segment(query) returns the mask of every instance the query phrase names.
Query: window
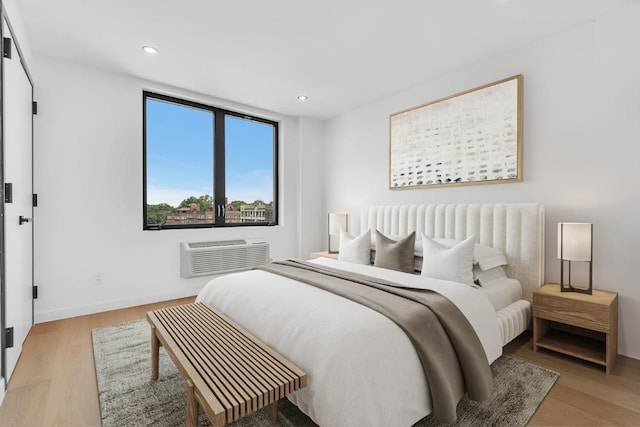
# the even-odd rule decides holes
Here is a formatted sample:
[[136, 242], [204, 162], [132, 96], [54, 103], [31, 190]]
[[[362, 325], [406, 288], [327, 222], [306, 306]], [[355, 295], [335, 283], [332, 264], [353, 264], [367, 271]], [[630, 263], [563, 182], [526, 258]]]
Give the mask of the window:
[[144, 122], [143, 141], [143, 229], [197, 228], [223, 226], [277, 225], [277, 164], [278, 126], [276, 122], [197, 103], [144, 91], [143, 96], [143, 118]]

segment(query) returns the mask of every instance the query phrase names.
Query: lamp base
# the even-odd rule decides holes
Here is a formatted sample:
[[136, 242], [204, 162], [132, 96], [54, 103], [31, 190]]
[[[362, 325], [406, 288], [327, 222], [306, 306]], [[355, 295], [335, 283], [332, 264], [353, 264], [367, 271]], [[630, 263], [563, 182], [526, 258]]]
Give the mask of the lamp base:
[[583, 288], [575, 287], [569, 284], [565, 284], [561, 283], [560, 286], [561, 292], [571, 292], [587, 294], [592, 295], [592, 288], [591, 284], [588, 288]]
[[560, 277], [561, 275], [560, 286], [561, 292], [573, 292], [587, 294], [592, 295], [592, 262], [588, 260], [589, 266], [589, 284], [587, 288], [575, 287], [571, 285], [571, 261], [569, 261], [569, 275], [568, 273], [569, 278], [568, 283], [564, 283], [564, 260], [561, 259], [561, 266]]

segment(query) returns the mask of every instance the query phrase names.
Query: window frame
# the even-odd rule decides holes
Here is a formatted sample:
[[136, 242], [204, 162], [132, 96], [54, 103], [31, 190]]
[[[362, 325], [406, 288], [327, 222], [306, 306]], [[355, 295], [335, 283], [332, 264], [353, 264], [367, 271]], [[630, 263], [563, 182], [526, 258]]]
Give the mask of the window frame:
[[[278, 226], [279, 210], [279, 171], [278, 152], [280, 135], [279, 134], [279, 122], [272, 120], [193, 101], [146, 90], [143, 90], [142, 102], [143, 106], [143, 192], [143, 230], [197, 229], [206, 228], [237, 227]], [[214, 120], [214, 131], [212, 144], [213, 148], [213, 193], [213, 223], [197, 224], [147, 224], [147, 99], [153, 99], [187, 107], [199, 109], [212, 112]], [[225, 202], [226, 193], [225, 116], [232, 116], [243, 119], [263, 123], [273, 126], [273, 218], [272, 222], [252, 222], [226, 223], [225, 218], [226, 207]], [[251, 203], [256, 201], [247, 201]]]

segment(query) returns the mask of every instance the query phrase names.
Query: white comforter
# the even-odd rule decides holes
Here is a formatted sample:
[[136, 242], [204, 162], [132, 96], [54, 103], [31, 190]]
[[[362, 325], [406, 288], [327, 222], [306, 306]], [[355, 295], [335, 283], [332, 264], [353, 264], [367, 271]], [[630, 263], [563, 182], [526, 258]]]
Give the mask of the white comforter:
[[[216, 307], [308, 373], [308, 386], [290, 396], [291, 400], [321, 426], [410, 426], [431, 412], [429, 391], [419, 359], [411, 343], [403, 331], [387, 317], [352, 301], [290, 279], [262, 271], [254, 270], [216, 278], [208, 283], [199, 294], [197, 299]], [[467, 317], [480, 339], [490, 364], [501, 355], [502, 347], [496, 314], [489, 300], [478, 290], [466, 285], [329, 259], [321, 258], [314, 261], [319, 264], [383, 278], [409, 287], [431, 289], [449, 298]]]

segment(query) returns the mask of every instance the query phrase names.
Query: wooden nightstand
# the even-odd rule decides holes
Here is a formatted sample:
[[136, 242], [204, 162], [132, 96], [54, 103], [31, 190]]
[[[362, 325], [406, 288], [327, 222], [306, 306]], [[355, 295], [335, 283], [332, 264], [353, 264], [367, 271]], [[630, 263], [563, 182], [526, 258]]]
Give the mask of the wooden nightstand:
[[310, 259], [313, 259], [321, 257], [325, 257], [329, 258], [338, 259], [338, 253], [330, 253], [327, 251], [321, 251], [317, 252], [312, 252], [310, 255]]
[[610, 374], [617, 355], [618, 317], [618, 298], [617, 293], [613, 292], [594, 290], [592, 295], [570, 292], [561, 292], [559, 284], [546, 284], [533, 293], [533, 350], [537, 351], [541, 347], [606, 366], [606, 374]]

